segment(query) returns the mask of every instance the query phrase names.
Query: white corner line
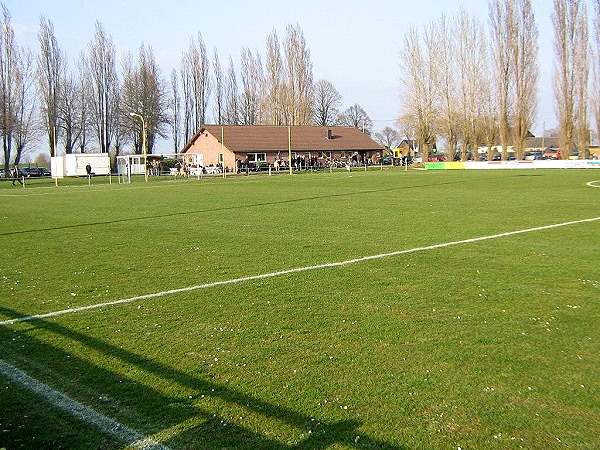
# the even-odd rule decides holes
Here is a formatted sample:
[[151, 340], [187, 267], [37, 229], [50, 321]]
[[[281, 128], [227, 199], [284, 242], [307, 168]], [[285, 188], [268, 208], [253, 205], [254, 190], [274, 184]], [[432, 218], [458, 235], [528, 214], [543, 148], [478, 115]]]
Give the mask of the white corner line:
[[167, 447], [136, 431], [112, 419], [77, 401], [41, 382], [31, 377], [16, 367], [0, 359], [0, 373], [13, 382], [18, 384], [37, 395], [43, 398], [53, 406], [60, 409], [107, 434], [127, 444], [127, 446], [144, 450], [169, 450]]
[[600, 188], [600, 180], [596, 180], [598, 181], [591, 181], [587, 183], [586, 182], [586, 186], [594, 188]]
[[584, 219], [524, 229], [496, 234], [414, 248], [367, 256], [342, 261], [295, 268], [262, 274], [212, 282], [136, 296], [113, 301], [66, 309], [52, 312], [14, 318], [0, 322], [0, 326], [12, 325], [21, 322], [26, 322], [54, 317], [86, 311], [95, 309], [126, 304], [138, 301], [151, 299], [189, 292], [207, 289], [214, 287], [237, 284], [252, 281], [272, 278], [291, 274], [345, 266], [402, 255], [479, 242], [491, 240], [523, 234], [575, 225], [600, 221], [600, 217]]

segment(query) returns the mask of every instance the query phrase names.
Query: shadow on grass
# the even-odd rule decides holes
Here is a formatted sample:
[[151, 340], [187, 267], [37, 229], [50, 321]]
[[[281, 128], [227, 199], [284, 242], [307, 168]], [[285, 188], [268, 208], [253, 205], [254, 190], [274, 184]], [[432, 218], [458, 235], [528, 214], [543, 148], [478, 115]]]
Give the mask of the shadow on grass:
[[290, 204], [315, 200], [331, 199], [350, 196], [378, 193], [401, 191], [409, 189], [432, 187], [464, 183], [461, 181], [451, 181], [453, 182], [436, 183], [412, 186], [405, 186], [392, 188], [367, 190], [342, 193], [319, 195], [285, 200], [255, 203], [250, 204], [186, 211], [158, 214], [127, 218], [58, 226], [6, 232], [0, 233], [0, 236], [11, 236], [39, 232], [72, 229], [91, 226], [108, 225], [143, 220], [157, 219], [191, 215], [248, 209], [269, 206]]
[[[111, 400], [103, 404], [103, 412], [147, 434], [154, 434], [176, 426], [192, 418], [201, 418], [201, 425], [176, 431], [168, 431], [169, 437], [163, 443], [174, 447], [215, 448], [323, 449], [335, 444], [353, 448], [369, 448], [403, 450], [402, 447], [372, 438], [358, 431], [361, 422], [353, 419], [331, 422], [319, 421], [286, 407], [280, 406], [206, 379], [179, 371], [171, 367], [50, 321], [38, 320], [29, 324], [27, 328], [10, 329], [0, 326], [0, 344], [7, 349], [11, 346], [19, 350], [11, 353], [16, 363], [39, 368], [53, 378], [63, 377], [70, 380], [67, 394], [82, 400], [97, 399], [106, 395]], [[104, 358], [118, 361], [118, 365], [142, 372], [150, 378], [178, 384], [194, 392], [196, 400], [184, 400], [170, 397], [145, 384], [127, 380], [127, 376], [119, 374], [88, 360], [68, 354], [63, 350], [30, 335], [30, 330], [41, 329], [85, 347], [90, 351], [99, 353]], [[212, 397], [224, 402], [237, 410], [242, 408], [267, 419], [295, 427], [308, 437], [293, 444], [280, 442], [262, 433], [247, 428], [198, 405], [201, 394], [207, 398]], [[19, 317], [19, 312], [0, 306], [0, 312], [10, 317]]]

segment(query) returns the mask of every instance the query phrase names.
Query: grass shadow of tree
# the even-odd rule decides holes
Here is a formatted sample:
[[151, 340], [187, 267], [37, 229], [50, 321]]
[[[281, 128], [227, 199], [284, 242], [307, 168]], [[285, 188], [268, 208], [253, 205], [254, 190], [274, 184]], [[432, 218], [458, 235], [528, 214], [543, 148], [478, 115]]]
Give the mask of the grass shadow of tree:
[[[14, 362], [24, 370], [32, 369], [43, 373], [52, 379], [64, 377], [67, 381], [60, 389], [69, 395], [95, 407], [99, 404], [103, 412], [147, 434], [159, 434], [168, 428], [175, 427], [194, 417], [201, 417], [200, 424], [174, 431], [163, 443], [174, 447], [219, 448], [320, 449], [337, 443], [352, 448], [372, 448], [394, 450], [403, 450], [403, 447], [372, 438], [360, 432], [361, 421], [351, 419], [332, 422], [320, 421], [318, 427], [314, 427], [314, 418], [228, 387], [184, 372], [77, 331], [65, 327], [54, 321], [38, 320], [13, 328], [0, 327], [0, 343]], [[30, 335], [37, 328], [73, 342], [131, 369], [171, 383], [175, 383], [198, 394], [195, 399], [189, 400], [165, 395], [152, 387], [138, 382], [127, 380], [127, 376], [111, 371], [104, 366], [70, 354], [55, 346]], [[296, 442], [283, 443], [263, 433], [246, 428], [199, 405], [197, 399], [201, 395], [215, 398], [230, 405], [243, 408], [270, 421], [280, 422], [300, 430], [316, 429]], [[0, 312], [9, 317], [19, 317], [19, 312], [0, 306]], [[103, 403], [96, 400], [107, 394], [109, 401]]]

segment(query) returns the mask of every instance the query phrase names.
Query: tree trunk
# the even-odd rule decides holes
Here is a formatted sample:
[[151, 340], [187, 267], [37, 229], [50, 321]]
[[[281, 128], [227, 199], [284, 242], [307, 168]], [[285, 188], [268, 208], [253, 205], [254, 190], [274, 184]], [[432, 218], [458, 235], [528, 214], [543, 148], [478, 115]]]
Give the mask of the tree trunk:
[[427, 162], [429, 158], [430, 149], [430, 145], [431, 144], [423, 142], [421, 147], [422, 151], [422, 153], [423, 163]]
[[15, 158], [14, 163], [16, 167], [20, 162], [24, 148], [24, 146], [20, 145], [18, 146], [17, 146]]

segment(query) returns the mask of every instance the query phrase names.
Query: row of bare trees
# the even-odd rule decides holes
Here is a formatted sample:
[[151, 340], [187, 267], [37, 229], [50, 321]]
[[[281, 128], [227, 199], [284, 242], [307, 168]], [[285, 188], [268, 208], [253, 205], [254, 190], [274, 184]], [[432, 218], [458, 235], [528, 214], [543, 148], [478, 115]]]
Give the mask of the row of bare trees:
[[16, 41], [9, 11], [2, 5], [2, 15], [0, 25], [0, 95], [1, 99], [0, 112], [0, 133], [2, 137], [4, 168], [7, 172], [10, 160], [20, 161], [28, 143], [32, 138], [32, 131], [34, 127], [35, 98], [34, 94], [33, 57], [28, 50], [18, 45]]
[[[508, 148], [513, 146], [517, 158], [523, 158], [526, 140], [535, 120], [538, 76], [538, 33], [531, 0], [489, 0], [489, 24], [484, 25], [463, 11], [450, 20], [444, 17], [420, 30], [413, 28], [405, 36], [402, 61], [404, 91], [402, 123], [409, 127], [425, 157], [441, 140], [450, 156], [458, 153], [463, 160], [474, 154], [479, 147], [500, 148], [503, 159], [508, 159]], [[590, 19], [585, 0], [554, 0], [553, 20], [555, 49], [554, 94], [561, 154], [566, 160], [576, 148], [582, 158], [589, 157], [592, 117], [597, 133], [600, 137], [600, 0], [594, 0], [593, 34], [588, 31]], [[493, 152], [488, 151], [488, 158], [493, 158]]]
[[[531, 0], [489, 0], [489, 22], [486, 26], [463, 11], [449, 21], [445, 16], [421, 30], [413, 28], [406, 34], [403, 52], [404, 111], [400, 121], [411, 133], [426, 158], [432, 147], [442, 141], [450, 157], [458, 153], [463, 160], [476, 154], [477, 147], [499, 148], [503, 159], [507, 159], [509, 146], [514, 148], [517, 158], [523, 158], [527, 136], [535, 121], [538, 73], [538, 32]], [[589, 158], [593, 122], [596, 135], [600, 137], [600, 0], [593, 0], [592, 21], [585, 0], [553, 0], [554, 53], [555, 57], [554, 93], [561, 158], [568, 159], [574, 150], [578, 150], [580, 158]], [[493, 151], [487, 151], [488, 158], [493, 158]]]
[[206, 123], [209, 105], [212, 105], [213, 120], [220, 124], [247, 125], [310, 125], [330, 126], [336, 124], [357, 127], [369, 133], [373, 125], [368, 115], [360, 105], [353, 105], [341, 112], [342, 96], [331, 82], [326, 80], [313, 81], [313, 67], [309, 48], [301, 28], [289, 25], [282, 41], [275, 29], [267, 36], [263, 58], [260, 52], [245, 48], [241, 50], [238, 69], [232, 56], [224, 66], [216, 48], [210, 56], [201, 34], [191, 40], [189, 48], [182, 57], [180, 70], [172, 70], [170, 88], [170, 118], [173, 149], [180, 149], [182, 142], [189, 141], [202, 124]]
[[151, 153], [158, 140], [171, 136], [174, 151], [179, 151], [201, 126], [210, 120], [224, 124], [317, 125], [328, 126], [339, 124], [358, 127], [369, 133], [373, 124], [364, 109], [356, 104], [341, 112], [342, 97], [332, 83], [325, 80], [313, 81], [313, 68], [308, 45], [300, 26], [288, 26], [282, 41], [275, 30], [267, 36], [264, 55], [244, 47], [237, 63], [231, 56], [223, 66], [216, 48], [210, 56], [201, 34], [192, 38], [187, 49], [183, 52], [180, 69], [172, 71], [169, 80], [164, 79], [151, 47], [142, 44], [137, 52], [118, 57], [113, 41], [100, 22], [96, 23], [94, 35], [77, 59], [70, 59], [58, 42], [52, 22], [41, 17], [36, 53], [17, 44], [9, 10], [2, 5], [0, 40], [0, 135], [2, 139], [4, 168], [19, 163], [27, 148], [48, 148], [50, 156], [65, 153], [96, 151], [110, 153], [113, 159], [125, 152], [142, 153], [142, 124], [131, 112], [144, 116], [148, 149]]
[[[451, 157], [458, 153], [463, 161], [475, 155], [479, 147], [493, 148], [499, 142], [503, 159], [508, 157], [507, 149], [512, 144], [518, 157], [523, 158], [525, 140], [533, 123], [536, 109], [537, 61], [537, 29], [530, 0], [491, 0], [489, 28], [463, 10], [452, 18], [443, 17], [420, 30], [413, 27], [406, 35], [402, 53], [404, 109], [401, 119], [403, 126], [409, 128], [424, 156], [428, 157], [432, 148], [442, 141]], [[494, 156], [492, 151], [488, 151], [488, 159]]]
[[100, 23], [97, 23], [94, 37], [76, 61], [71, 61], [59, 45], [52, 23], [47, 18], [41, 18], [38, 36], [39, 48], [36, 56], [16, 42], [14, 30], [8, 9], [2, 5], [0, 40], [0, 133], [2, 139], [4, 170], [20, 163], [24, 154], [36, 142], [42, 146], [45, 140], [51, 157], [60, 151], [65, 153], [86, 152], [93, 147], [103, 152], [110, 152], [114, 158], [121, 152], [124, 144], [131, 144], [134, 151], [141, 152], [141, 125], [128, 114], [132, 111], [140, 113], [146, 118], [149, 147], [151, 149], [157, 136], [165, 137], [169, 106], [167, 92], [151, 49], [143, 45], [135, 58], [128, 54], [123, 62], [120, 76], [113, 42]]
[[[559, 130], [560, 145], [563, 156], [568, 157], [572, 148], [577, 147], [583, 157], [589, 157], [590, 131], [588, 113], [589, 95], [590, 53], [590, 44], [588, 24], [588, 13], [586, 4], [581, 0], [554, 0], [553, 22], [555, 37], [555, 51], [556, 65], [554, 86]], [[597, 37], [595, 53], [596, 57], [594, 67], [598, 68], [598, 39]], [[597, 24], [600, 11], [600, 3], [596, 0]], [[594, 85], [598, 85], [598, 72], [596, 71]], [[595, 109], [597, 124], [600, 119]]]

